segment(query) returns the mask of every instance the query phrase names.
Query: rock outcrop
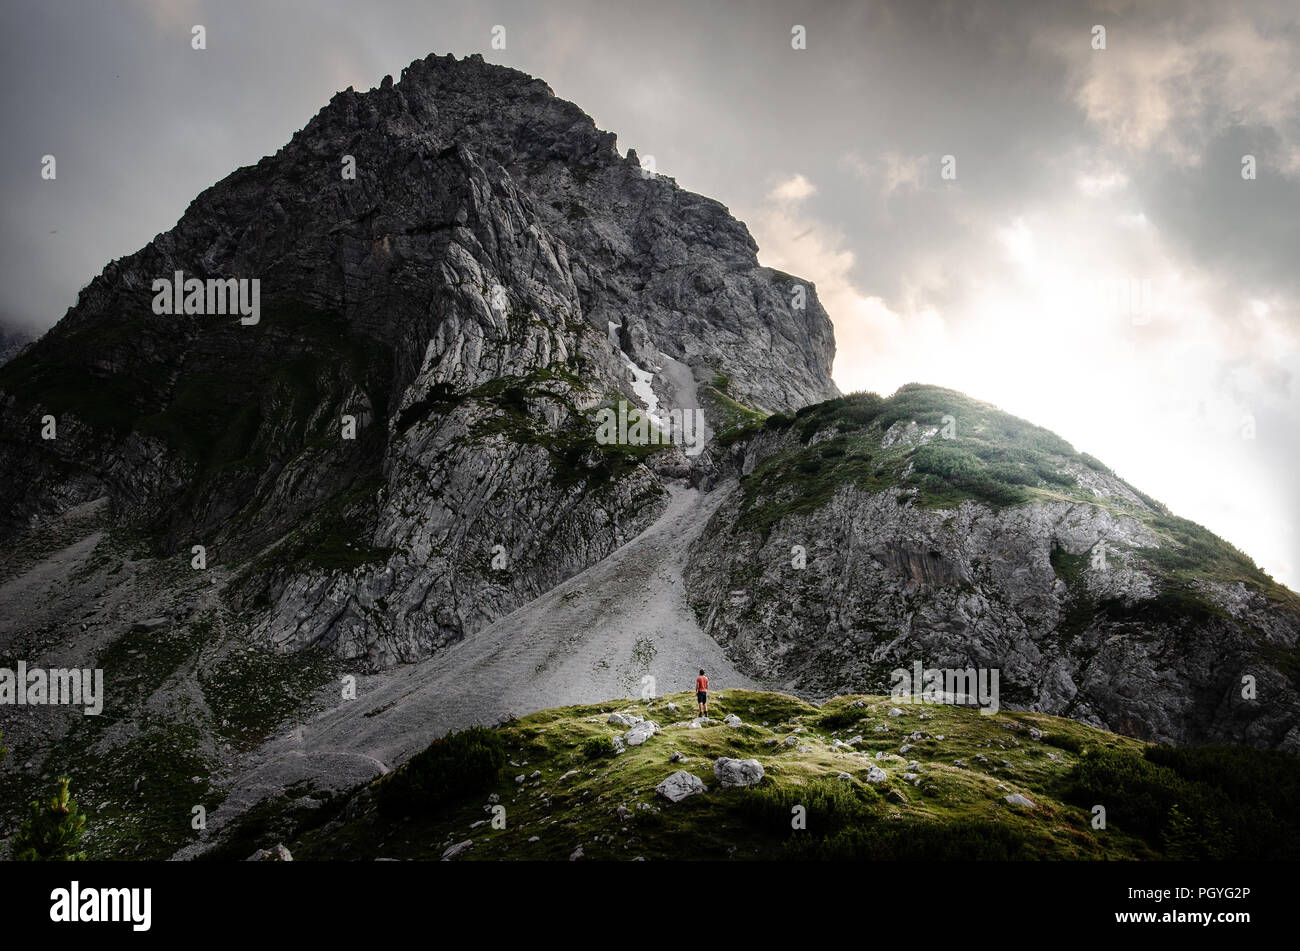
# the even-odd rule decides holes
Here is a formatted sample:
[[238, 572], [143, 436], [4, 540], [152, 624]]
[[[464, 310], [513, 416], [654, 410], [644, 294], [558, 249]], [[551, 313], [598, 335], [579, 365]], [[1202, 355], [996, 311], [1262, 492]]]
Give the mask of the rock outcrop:
[[895, 671], [973, 669], [999, 672], [1000, 705], [1062, 715], [1145, 739], [1179, 743], [1242, 743], [1300, 752], [1300, 598], [1259, 571], [1249, 558], [1197, 525], [1175, 517], [1099, 463], [1048, 432], [949, 390], [910, 385], [888, 400], [869, 394], [833, 401], [791, 417], [775, 417], [732, 448], [726, 462], [742, 479], [694, 545], [687, 574], [688, 596], [702, 625], [746, 673], [804, 696], [891, 691]]

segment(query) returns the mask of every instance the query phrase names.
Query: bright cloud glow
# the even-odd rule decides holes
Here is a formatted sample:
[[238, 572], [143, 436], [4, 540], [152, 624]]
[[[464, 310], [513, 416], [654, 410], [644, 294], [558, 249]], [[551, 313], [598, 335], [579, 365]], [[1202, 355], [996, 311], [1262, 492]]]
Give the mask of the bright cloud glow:
[[[1291, 528], [1280, 530], [1269, 514], [1285, 510], [1285, 500], [1264, 490], [1244, 493], [1230, 487], [1255, 484], [1261, 440], [1289, 438], [1289, 434], [1265, 432], [1260, 420], [1289, 418], [1286, 398], [1258, 406], [1260, 374], [1285, 374], [1300, 362], [1294, 333], [1270, 301], [1247, 299], [1230, 315], [1215, 309], [1223, 288], [1181, 266], [1143, 216], [1126, 207], [1121, 182], [1109, 187], [1075, 187], [1049, 208], [1029, 209], [991, 230], [987, 243], [999, 253], [987, 259], [947, 262], [950, 270], [981, 269], [968, 277], [976, 291], [944, 314], [918, 297], [894, 306], [854, 284], [854, 254], [844, 236], [808, 215], [800, 205], [779, 199], [795, 190], [783, 186], [772, 192], [770, 204], [751, 217], [763, 264], [813, 279], [820, 299], [835, 324], [838, 350], [834, 376], [843, 391], [866, 389], [887, 394], [909, 381], [950, 386], [1056, 431], [1082, 449], [1098, 456], [1134, 484], [1239, 545], [1282, 582], [1300, 588], [1300, 570], [1289, 554], [1297, 549]], [[801, 194], [816, 190], [802, 175], [795, 175]]]

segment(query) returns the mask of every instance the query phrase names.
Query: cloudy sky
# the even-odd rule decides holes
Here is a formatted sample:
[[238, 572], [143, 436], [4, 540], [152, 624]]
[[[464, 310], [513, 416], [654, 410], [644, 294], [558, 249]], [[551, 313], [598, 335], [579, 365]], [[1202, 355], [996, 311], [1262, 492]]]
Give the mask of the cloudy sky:
[[[888, 393], [909, 380], [949, 385], [1054, 429], [1146, 491], [1233, 542], [1293, 589], [1300, 589], [1297, 471], [1300, 457], [1300, 10], [1294, 2], [829, 2], [555, 2], [295, 0], [9, 0], [1, 13], [0, 101], [6, 134], [0, 173], [0, 321], [41, 330], [55, 322], [108, 260], [134, 251], [173, 225], [199, 190], [282, 146], [339, 88], [367, 89], [428, 52], [482, 55], [539, 76], [683, 186], [719, 199], [751, 227], [763, 263], [812, 279], [836, 326], [839, 351], [834, 374], [842, 389]], [[40, 180], [42, 155], [57, 157], [57, 180]], [[192, 25], [206, 26], [207, 50], [190, 49]], [[806, 50], [791, 47], [794, 26], [805, 27]], [[491, 48], [494, 27], [505, 26], [505, 49]], [[1253, 156], [1254, 178], [1243, 177], [1244, 156]]]

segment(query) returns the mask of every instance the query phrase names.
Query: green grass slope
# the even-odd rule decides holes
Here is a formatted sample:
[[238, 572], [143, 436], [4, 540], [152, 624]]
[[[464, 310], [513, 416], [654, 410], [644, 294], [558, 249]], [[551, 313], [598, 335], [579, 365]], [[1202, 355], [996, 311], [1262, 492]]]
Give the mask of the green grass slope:
[[[973, 708], [895, 703], [886, 696], [838, 697], [819, 707], [783, 694], [728, 689], [713, 696], [714, 724], [692, 729], [693, 695], [682, 693], [644, 702], [621, 701], [540, 711], [491, 729], [479, 728], [444, 739], [401, 769], [350, 795], [286, 809], [293, 796], [255, 811], [208, 855], [236, 860], [280, 840], [297, 859], [436, 860], [461, 842], [455, 860], [876, 859], [1142, 859], [1296, 855], [1297, 830], [1285, 804], [1300, 788], [1296, 759], [1249, 750], [1181, 751], [1155, 747], [1064, 719], [1019, 711], [984, 715]], [[606, 722], [615, 710], [653, 719], [662, 729], [641, 745], [613, 754], [610, 739], [626, 730]], [[754, 787], [722, 788], [713, 775], [718, 757], [759, 760], [766, 775]], [[655, 786], [680, 768], [701, 778], [709, 789], [675, 804], [656, 794]], [[1095, 828], [1096, 805], [1106, 809], [1106, 828]], [[885, 771], [883, 783], [868, 780], [873, 766]], [[745, 723], [735, 728], [720, 722], [729, 713]], [[1007, 802], [1016, 793], [1034, 805]]]

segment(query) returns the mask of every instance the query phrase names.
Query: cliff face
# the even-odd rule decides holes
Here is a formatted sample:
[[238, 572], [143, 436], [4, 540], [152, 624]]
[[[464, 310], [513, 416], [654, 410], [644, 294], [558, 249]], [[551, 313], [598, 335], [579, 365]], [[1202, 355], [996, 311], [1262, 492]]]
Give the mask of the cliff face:
[[[832, 327], [810, 287], [803, 308], [793, 307], [792, 278], [758, 266], [750, 233], [717, 202], [689, 193], [618, 154], [613, 137], [537, 79], [471, 59], [429, 57], [368, 93], [340, 92], [284, 149], [203, 192], [171, 231], [103, 270], [54, 330], [0, 372], [0, 520], [10, 533], [80, 503], [107, 495], [119, 523], [145, 525], [162, 554], [187, 559], [198, 544], [216, 564], [245, 566], [230, 596], [257, 614], [257, 635], [290, 650], [319, 642], [378, 665], [426, 656], [600, 559], [652, 521], [665, 502], [646, 447], [596, 444], [594, 413], [621, 400], [653, 410], [703, 409], [713, 431], [727, 427], [730, 409], [788, 410], [831, 396]], [[261, 319], [153, 313], [153, 281], [180, 272], [187, 278], [258, 279]], [[654, 468], [681, 477], [694, 461], [677, 449], [657, 455]], [[56, 417], [57, 439], [41, 439], [44, 416]]]
[[811, 408], [795, 418], [774, 417], [752, 437], [735, 445], [727, 462], [742, 479], [694, 546], [687, 574], [688, 595], [702, 625], [747, 673], [805, 696], [888, 690], [896, 668], [986, 668], [1000, 671], [1001, 704], [1071, 717], [1141, 738], [1180, 743], [1243, 743], [1300, 752], [1300, 702], [1295, 675], [1300, 659], [1300, 599], [1262, 574], [1249, 559], [1202, 528], [1179, 518], [1052, 434], [952, 391], [910, 385], [888, 400], [867, 393]]

